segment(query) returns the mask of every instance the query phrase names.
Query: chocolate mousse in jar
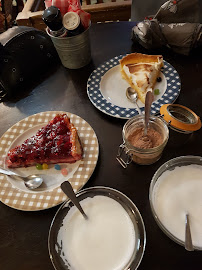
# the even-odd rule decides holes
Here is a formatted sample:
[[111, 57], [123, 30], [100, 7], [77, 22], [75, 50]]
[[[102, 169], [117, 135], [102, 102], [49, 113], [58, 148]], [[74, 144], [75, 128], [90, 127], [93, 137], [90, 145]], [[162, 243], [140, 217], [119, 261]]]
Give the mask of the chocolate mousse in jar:
[[[147, 135], [145, 135], [144, 130], [144, 115], [137, 115], [130, 119], [126, 122], [123, 128], [122, 134], [123, 138], [123, 143], [119, 147], [119, 152], [116, 158], [125, 169], [129, 163], [133, 161], [138, 164], [145, 165], [149, 165], [154, 163], [159, 160], [162, 154], [163, 150], [167, 143], [169, 136], [169, 130], [166, 123], [159, 117], [154, 116], [150, 116], [148, 126]], [[122, 156], [125, 155], [125, 162]]]

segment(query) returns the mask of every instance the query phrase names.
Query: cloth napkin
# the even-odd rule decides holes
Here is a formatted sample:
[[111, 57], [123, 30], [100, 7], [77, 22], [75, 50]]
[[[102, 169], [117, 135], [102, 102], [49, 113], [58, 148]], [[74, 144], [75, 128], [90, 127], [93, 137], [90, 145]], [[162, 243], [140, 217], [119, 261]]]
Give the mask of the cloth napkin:
[[60, 9], [62, 16], [68, 12], [76, 12], [80, 17], [82, 24], [86, 30], [89, 27], [90, 23], [90, 18], [91, 18], [90, 14], [82, 10], [81, 7], [80, 0], [44, 0], [46, 8], [50, 7], [51, 6], [55, 6]]
[[192, 49], [202, 45], [202, 25], [200, 22], [202, 19], [200, 16], [202, 12], [202, 5], [201, 0], [171, 0], [165, 2], [160, 8], [155, 15], [148, 15], [144, 21], [138, 23], [132, 30], [132, 40], [140, 43], [144, 47], [148, 49], [152, 49], [159, 48], [163, 46], [166, 46], [170, 48], [174, 51], [181, 54], [188, 55]]

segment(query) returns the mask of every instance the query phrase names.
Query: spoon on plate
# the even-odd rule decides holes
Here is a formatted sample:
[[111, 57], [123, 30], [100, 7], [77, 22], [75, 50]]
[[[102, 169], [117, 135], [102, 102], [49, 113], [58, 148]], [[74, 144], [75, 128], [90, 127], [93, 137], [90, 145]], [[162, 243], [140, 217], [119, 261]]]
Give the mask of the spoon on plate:
[[147, 133], [148, 125], [150, 115], [151, 105], [154, 99], [154, 98], [153, 94], [152, 89], [148, 89], [147, 94], [146, 92], [145, 103], [145, 121], [144, 134], [146, 137]]
[[43, 178], [40, 176], [36, 174], [31, 175], [27, 176], [21, 176], [17, 174], [10, 170], [5, 169], [1, 167], [0, 168], [0, 173], [6, 175], [10, 176], [10, 177], [15, 179], [16, 180], [23, 180], [26, 187], [31, 190], [38, 188], [43, 182]]
[[187, 212], [185, 222], [185, 249], [188, 251], [192, 251], [194, 250], [192, 242], [191, 232], [190, 227], [189, 219], [189, 215]]
[[132, 102], [136, 104], [137, 108], [139, 114], [141, 115], [142, 113], [139, 107], [137, 102], [138, 96], [136, 92], [132, 87], [128, 87], [126, 90], [126, 97]]
[[77, 208], [86, 220], [88, 219], [88, 217], [85, 213], [81, 206], [71, 185], [69, 182], [70, 181], [66, 181], [62, 183], [60, 187], [61, 187], [62, 190], [68, 197]]

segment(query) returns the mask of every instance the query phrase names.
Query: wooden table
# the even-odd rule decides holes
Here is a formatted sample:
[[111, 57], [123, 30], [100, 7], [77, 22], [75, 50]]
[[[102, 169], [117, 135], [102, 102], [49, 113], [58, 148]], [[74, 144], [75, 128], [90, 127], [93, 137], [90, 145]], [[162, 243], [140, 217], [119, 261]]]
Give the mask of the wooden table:
[[[96, 132], [99, 142], [100, 152], [98, 162], [95, 170], [85, 187], [100, 186], [106, 186], [114, 188], [124, 193], [136, 204], [144, 220], [147, 236], [145, 253], [139, 269], [157, 270], [202, 269], [202, 259], [201, 252], [187, 252], [184, 248], [170, 240], [159, 228], [152, 215], [148, 198], [150, 181], [155, 172], [164, 162], [175, 157], [183, 155], [202, 155], [201, 141], [202, 135], [202, 130], [195, 132], [191, 138], [186, 142], [175, 143], [175, 133], [171, 136], [161, 159], [153, 165], [147, 166], [140, 166], [133, 163], [124, 170], [116, 160], [117, 151], [122, 139], [122, 128], [126, 120], [111, 117], [101, 112], [92, 105], [88, 98], [86, 90], [87, 80], [93, 70], [105, 61], [118, 55], [132, 52], [153, 53], [157, 52], [147, 51], [137, 45], [133, 45], [130, 39], [131, 29], [134, 23], [126, 22], [119, 23], [93, 24], [91, 30], [92, 62], [87, 66], [79, 70], [69, 70], [60, 65], [56, 69], [50, 76], [36, 86], [24, 98], [20, 98], [15, 102], [0, 103], [0, 134], [2, 135], [7, 129], [20, 120], [35, 113], [52, 110], [61, 110], [77, 114], [88, 122]], [[59, 206], [47, 210], [32, 212], [25, 212], [13, 209], [0, 202], [0, 269], [5, 270], [51, 270], [53, 267], [49, 257], [47, 243], [49, 228], [52, 220]], [[201, 75], [202, 69], [202, 54], [200, 50], [189, 57], [178, 55], [168, 51], [158, 51], [157, 53], [162, 53], [166, 61], [172, 64], [179, 73], [181, 80], [181, 92], [176, 103], [189, 107], [201, 117], [202, 85]]]

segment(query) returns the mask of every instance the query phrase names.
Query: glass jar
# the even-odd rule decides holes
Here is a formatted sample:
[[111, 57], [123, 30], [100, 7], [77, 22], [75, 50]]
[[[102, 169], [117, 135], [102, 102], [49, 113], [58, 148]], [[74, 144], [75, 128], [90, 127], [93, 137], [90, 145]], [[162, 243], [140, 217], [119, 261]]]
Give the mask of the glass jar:
[[[136, 147], [130, 143], [128, 139], [129, 135], [130, 135], [136, 130], [140, 128], [144, 128], [144, 115], [137, 115], [127, 121], [124, 126], [122, 132], [123, 142], [119, 147], [118, 156], [117, 154], [117, 159], [121, 165], [125, 168], [126, 168], [129, 163], [133, 161], [138, 164], [145, 165], [149, 165], [159, 160], [162, 154], [163, 150], [167, 143], [169, 136], [169, 130], [166, 123], [160, 117], [154, 116], [150, 116], [149, 121], [148, 128], [150, 128], [156, 131], [162, 136], [162, 140], [161, 144], [155, 147], [146, 149]], [[122, 157], [124, 154], [126, 157], [126, 161], [124, 161]]]

